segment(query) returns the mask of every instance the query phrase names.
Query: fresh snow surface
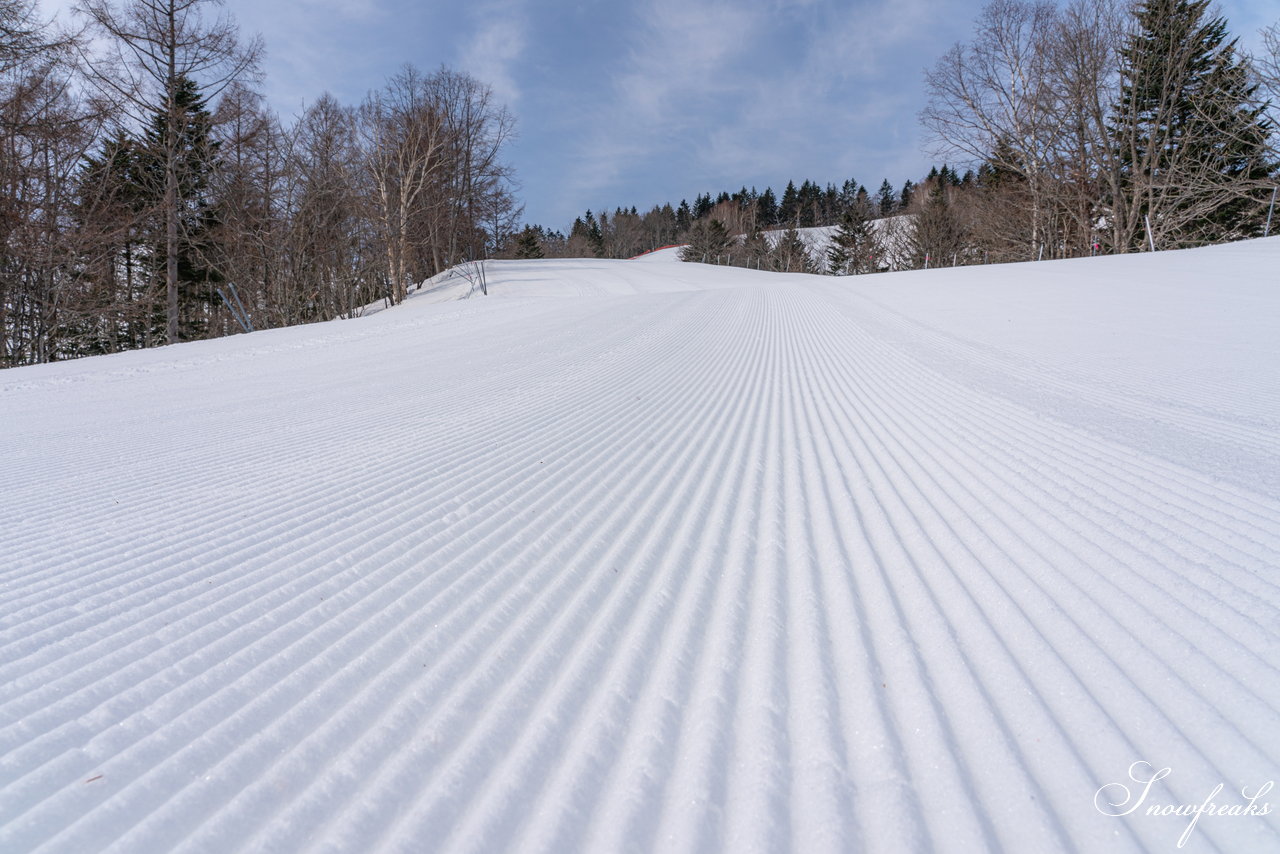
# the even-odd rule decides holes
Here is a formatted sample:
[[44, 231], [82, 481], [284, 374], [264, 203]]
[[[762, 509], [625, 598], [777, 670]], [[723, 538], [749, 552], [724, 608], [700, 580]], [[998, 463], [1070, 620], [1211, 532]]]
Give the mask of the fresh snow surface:
[[[831, 279], [678, 263], [672, 249], [634, 261], [490, 262], [491, 296], [446, 302], [441, 287], [369, 317], [0, 373], [0, 851], [661, 852], [1087, 852], [1280, 850], [1280, 713], [1280, 239], [1175, 253]], [[1266, 815], [1159, 815], [1181, 805], [1248, 806]]]

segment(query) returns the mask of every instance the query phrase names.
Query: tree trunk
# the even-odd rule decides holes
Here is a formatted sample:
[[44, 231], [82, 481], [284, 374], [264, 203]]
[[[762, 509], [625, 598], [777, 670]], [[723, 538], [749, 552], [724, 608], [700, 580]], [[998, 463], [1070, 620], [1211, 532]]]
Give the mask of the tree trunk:
[[178, 261], [178, 194], [176, 168], [177, 128], [175, 89], [177, 78], [176, 59], [176, 9], [171, 1], [167, 8], [168, 27], [167, 60], [167, 108], [168, 119], [165, 137], [166, 172], [165, 178], [166, 257], [167, 339], [170, 345], [179, 341]]
[[166, 173], [165, 213], [166, 223], [166, 272], [167, 316], [167, 343], [177, 343], [179, 339], [178, 260], [178, 231], [177, 227], [178, 205], [175, 168], [173, 162], [173, 154], [169, 151]]

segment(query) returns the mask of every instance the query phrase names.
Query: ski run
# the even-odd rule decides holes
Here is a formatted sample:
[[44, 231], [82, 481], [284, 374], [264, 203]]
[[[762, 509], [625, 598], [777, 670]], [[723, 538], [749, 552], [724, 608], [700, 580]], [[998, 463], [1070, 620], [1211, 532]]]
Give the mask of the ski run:
[[359, 318], [0, 373], [0, 852], [1090, 852], [1278, 852], [1280, 844], [1280, 540], [1280, 238], [1179, 252], [839, 278], [774, 274], [677, 262], [671, 249], [631, 261], [489, 262], [487, 297], [455, 278], [429, 284], [402, 306]]

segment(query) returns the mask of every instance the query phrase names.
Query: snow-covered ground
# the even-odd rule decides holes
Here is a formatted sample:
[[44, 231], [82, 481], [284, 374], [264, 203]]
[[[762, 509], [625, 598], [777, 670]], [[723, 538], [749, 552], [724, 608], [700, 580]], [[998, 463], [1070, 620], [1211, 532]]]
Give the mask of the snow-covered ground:
[[[634, 261], [491, 262], [489, 296], [442, 303], [443, 289], [365, 318], [0, 373], [0, 851], [588, 851], [1176, 851], [1263, 852], [1280, 844], [1280, 653], [1280, 238], [1189, 252], [834, 279], [677, 263], [672, 249]], [[1228, 815], [1159, 814], [1212, 801]]]

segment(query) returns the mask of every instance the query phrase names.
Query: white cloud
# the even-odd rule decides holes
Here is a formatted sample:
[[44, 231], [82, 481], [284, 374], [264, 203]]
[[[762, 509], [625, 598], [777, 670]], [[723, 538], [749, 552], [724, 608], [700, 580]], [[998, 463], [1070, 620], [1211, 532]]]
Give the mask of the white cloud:
[[910, 141], [909, 149], [886, 166], [905, 168], [919, 160], [915, 117], [921, 105], [920, 72], [927, 59], [916, 54], [920, 34], [940, 12], [939, 4], [918, 0], [880, 0], [859, 4], [831, 3], [807, 11], [805, 33], [788, 63], [759, 76], [752, 93], [728, 121], [713, 129], [706, 155], [707, 162], [745, 174], [777, 173], [780, 169], [793, 176], [845, 175], [868, 167], [873, 144], [907, 136]]
[[525, 51], [527, 40], [524, 4], [521, 0], [495, 0], [473, 6], [472, 18], [478, 21], [477, 30], [460, 52], [459, 63], [463, 69], [491, 87], [497, 100], [511, 107], [521, 97], [516, 68]]
[[670, 151], [674, 138], [713, 119], [724, 103], [734, 101], [753, 81], [735, 70], [762, 36], [762, 11], [748, 3], [719, 0], [653, 0], [634, 16], [638, 24], [629, 49], [605, 94], [610, 102], [587, 119], [592, 123], [565, 192], [574, 196], [593, 195], [606, 188], [641, 159], [650, 159]]

